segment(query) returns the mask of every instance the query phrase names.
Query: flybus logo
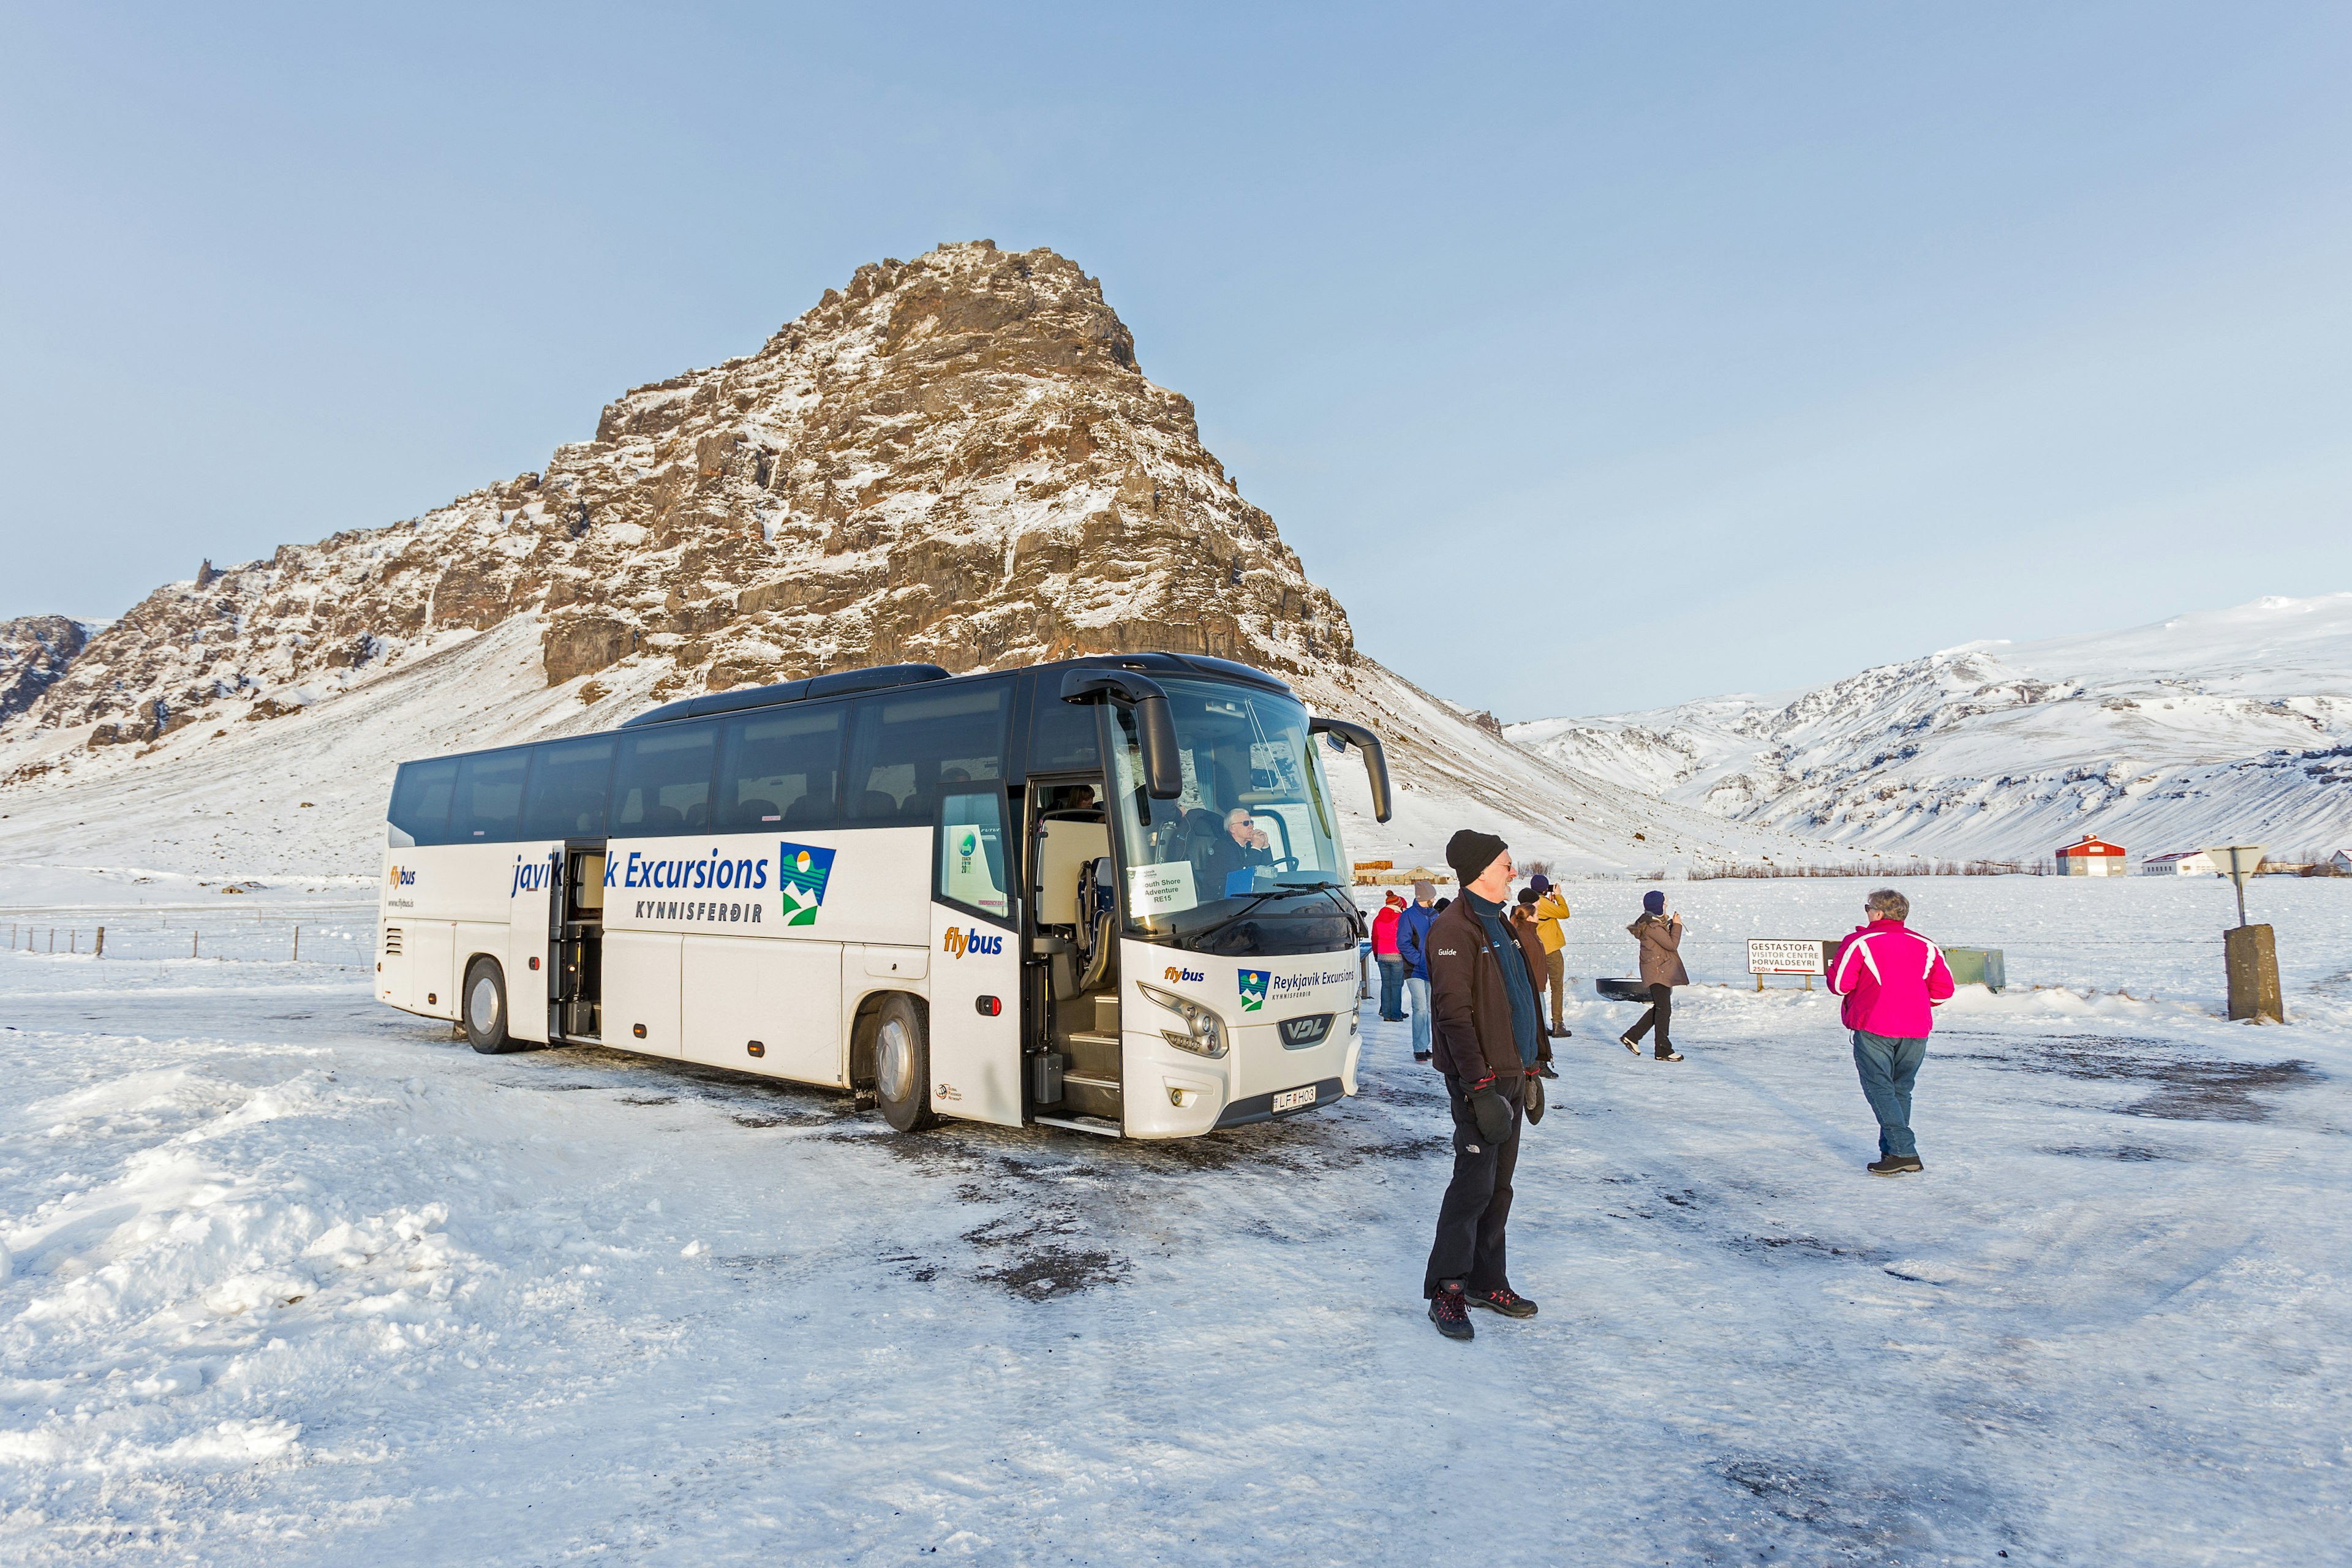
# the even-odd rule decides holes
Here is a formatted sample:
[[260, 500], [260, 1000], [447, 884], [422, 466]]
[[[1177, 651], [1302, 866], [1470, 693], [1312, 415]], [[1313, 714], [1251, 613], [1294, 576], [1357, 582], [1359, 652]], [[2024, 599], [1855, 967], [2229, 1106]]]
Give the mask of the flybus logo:
[[395, 888], [415, 886], [417, 872], [412, 868], [403, 868], [395, 865], [389, 868], [387, 873], [387, 885]]
[[783, 921], [788, 926], [815, 924], [834, 864], [835, 851], [826, 847], [780, 841], [779, 879]]
[[1242, 1010], [1245, 1012], [1261, 1010], [1267, 997], [1272, 974], [1269, 971], [1243, 969], [1239, 971], [1239, 987]]
[[1171, 983], [1192, 982], [1197, 983], [1205, 980], [1204, 973], [1179, 966], [1170, 966], [1165, 970], [1164, 978]]
[[1001, 953], [1003, 942], [1002, 933], [984, 932], [976, 929], [967, 932], [951, 925], [946, 930], [943, 948], [950, 955], [960, 958], [968, 952], [983, 955]]

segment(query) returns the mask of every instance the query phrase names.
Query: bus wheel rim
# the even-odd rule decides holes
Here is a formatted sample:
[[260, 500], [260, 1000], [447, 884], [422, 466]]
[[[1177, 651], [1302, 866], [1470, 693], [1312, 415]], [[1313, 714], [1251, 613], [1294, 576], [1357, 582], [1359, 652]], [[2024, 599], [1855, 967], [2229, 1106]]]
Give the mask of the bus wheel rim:
[[884, 1096], [895, 1102], [907, 1100], [911, 1089], [912, 1056], [911, 1042], [904, 1025], [896, 1018], [883, 1025], [877, 1038], [877, 1064], [878, 1083]]
[[497, 998], [495, 984], [486, 975], [477, 982], [472, 994], [468, 1009], [469, 1018], [478, 1032], [488, 1033], [497, 1023]]

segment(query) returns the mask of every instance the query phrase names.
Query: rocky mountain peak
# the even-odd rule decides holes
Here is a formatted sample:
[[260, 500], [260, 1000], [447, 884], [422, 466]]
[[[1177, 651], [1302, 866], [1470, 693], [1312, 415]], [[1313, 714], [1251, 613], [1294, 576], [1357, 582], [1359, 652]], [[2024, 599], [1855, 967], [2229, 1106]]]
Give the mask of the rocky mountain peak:
[[1356, 659], [1347, 616], [1202, 444], [1192, 404], [1142, 375], [1131, 335], [1092, 278], [1051, 249], [1007, 252], [984, 240], [867, 265], [748, 355], [628, 391], [604, 409], [592, 439], [558, 447], [543, 467], [391, 528], [354, 531], [161, 588], [83, 649], [30, 705], [41, 726], [98, 725], [93, 741], [150, 741], [186, 723], [288, 713], [517, 615], [539, 615], [545, 679], [598, 699], [610, 666], [657, 667], [654, 695], [723, 689], [876, 663], [925, 659], [961, 670], [1084, 653], [1160, 648], [1216, 654], [1296, 672], [1349, 668]]

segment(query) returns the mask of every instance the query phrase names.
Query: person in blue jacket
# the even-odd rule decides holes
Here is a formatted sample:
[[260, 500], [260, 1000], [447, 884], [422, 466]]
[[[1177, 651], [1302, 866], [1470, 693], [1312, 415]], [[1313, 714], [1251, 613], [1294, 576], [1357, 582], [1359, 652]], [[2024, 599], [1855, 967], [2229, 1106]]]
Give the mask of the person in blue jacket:
[[1413, 1058], [1416, 1062], [1428, 1063], [1432, 1058], [1433, 1030], [1430, 1005], [1430, 977], [1427, 963], [1427, 934], [1435, 916], [1433, 883], [1425, 879], [1413, 882], [1413, 900], [1400, 915], [1397, 927], [1398, 948], [1405, 967], [1405, 989], [1410, 1002]]

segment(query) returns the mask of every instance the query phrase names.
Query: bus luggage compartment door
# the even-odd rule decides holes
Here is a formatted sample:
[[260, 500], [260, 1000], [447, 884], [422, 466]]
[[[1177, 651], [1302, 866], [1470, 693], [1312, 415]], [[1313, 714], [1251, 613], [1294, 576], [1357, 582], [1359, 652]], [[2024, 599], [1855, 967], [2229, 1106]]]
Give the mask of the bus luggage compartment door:
[[[820, 941], [689, 934], [683, 939], [684, 1056], [690, 1060], [817, 1084], [838, 1085], [845, 1081], [841, 1021], [841, 945]], [[761, 1047], [759, 1057], [750, 1054], [754, 1042]]]
[[935, 902], [931, 910], [932, 942], [929, 981], [929, 1005], [930, 1107], [939, 1115], [1015, 1126], [1022, 1123], [1021, 971], [1018, 936], [1012, 931]]
[[680, 1054], [681, 970], [681, 936], [677, 932], [608, 930], [604, 938], [603, 983], [603, 1043], [624, 1049], [676, 1057]]

